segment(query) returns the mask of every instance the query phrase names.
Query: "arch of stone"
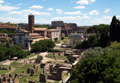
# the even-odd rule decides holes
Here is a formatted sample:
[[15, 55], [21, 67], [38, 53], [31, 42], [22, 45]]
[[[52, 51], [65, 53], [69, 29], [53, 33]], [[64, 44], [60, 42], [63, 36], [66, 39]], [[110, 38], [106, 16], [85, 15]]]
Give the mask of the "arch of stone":
[[73, 33], [71, 33], [70, 42], [70, 46], [74, 46], [75, 44], [76, 39], [78, 42], [79, 42], [83, 41], [84, 37], [83, 39], [83, 34]]

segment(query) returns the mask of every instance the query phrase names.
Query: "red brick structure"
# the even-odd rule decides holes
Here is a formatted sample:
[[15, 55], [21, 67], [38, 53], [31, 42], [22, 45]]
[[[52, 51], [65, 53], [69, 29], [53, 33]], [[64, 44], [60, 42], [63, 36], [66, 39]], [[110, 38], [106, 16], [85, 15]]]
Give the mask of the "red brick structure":
[[28, 16], [28, 31], [30, 31], [30, 33], [34, 33], [34, 14], [33, 16], [32, 14]]

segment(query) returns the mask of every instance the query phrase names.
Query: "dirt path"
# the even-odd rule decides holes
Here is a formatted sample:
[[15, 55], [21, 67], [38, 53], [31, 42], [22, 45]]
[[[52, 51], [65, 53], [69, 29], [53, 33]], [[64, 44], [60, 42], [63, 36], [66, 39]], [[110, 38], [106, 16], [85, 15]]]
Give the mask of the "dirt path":
[[49, 61], [56, 61], [53, 59], [51, 59], [44, 56], [48, 55], [48, 52], [44, 52], [39, 54], [39, 55], [43, 56], [42, 64], [43, 63], [45, 63]]
[[5, 74], [10, 74], [15, 71], [15, 68], [13, 67], [10, 69], [13, 69]]

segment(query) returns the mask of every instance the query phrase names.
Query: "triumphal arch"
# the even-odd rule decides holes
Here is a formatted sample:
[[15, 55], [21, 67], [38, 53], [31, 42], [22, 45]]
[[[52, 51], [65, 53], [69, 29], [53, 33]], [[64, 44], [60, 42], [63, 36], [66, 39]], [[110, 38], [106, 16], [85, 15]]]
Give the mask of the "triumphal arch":
[[84, 40], [83, 34], [79, 33], [71, 33], [70, 40], [70, 46], [75, 46], [77, 42], [80, 42]]

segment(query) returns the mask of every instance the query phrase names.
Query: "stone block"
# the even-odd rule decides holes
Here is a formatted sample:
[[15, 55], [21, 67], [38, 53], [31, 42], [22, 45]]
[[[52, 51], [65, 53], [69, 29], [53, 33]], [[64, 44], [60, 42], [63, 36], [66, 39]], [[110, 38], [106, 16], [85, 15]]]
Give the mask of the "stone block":
[[35, 63], [33, 66], [34, 70], [36, 67]]
[[19, 76], [16, 72], [15, 77], [15, 78], [19, 78]]
[[31, 75], [32, 77], [35, 73], [35, 70], [33, 69], [31, 69]]
[[39, 80], [41, 82], [46, 82], [46, 78], [45, 74], [42, 74], [41, 72]]
[[21, 72], [24, 73], [24, 71]]
[[30, 81], [27, 83], [36, 83], [38, 82]]
[[44, 68], [45, 64], [43, 63], [41, 63], [40, 68]]
[[10, 73], [9, 76], [10, 77], [12, 78], [12, 75]]
[[2, 74], [1, 77], [5, 77], [5, 74]]
[[31, 69], [30, 66], [27, 70], [27, 73], [31, 73]]
[[9, 66], [9, 71], [11, 68], [11, 66]]
[[3, 79], [4, 78], [0, 77], [0, 83], [3, 83]]
[[10, 83], [12, 82], [12, 78], [10, 77], [9, 76], [8, 81]]
[[19, 79], [16, 77], [13, 82], [14, 83], [19, 83]]

